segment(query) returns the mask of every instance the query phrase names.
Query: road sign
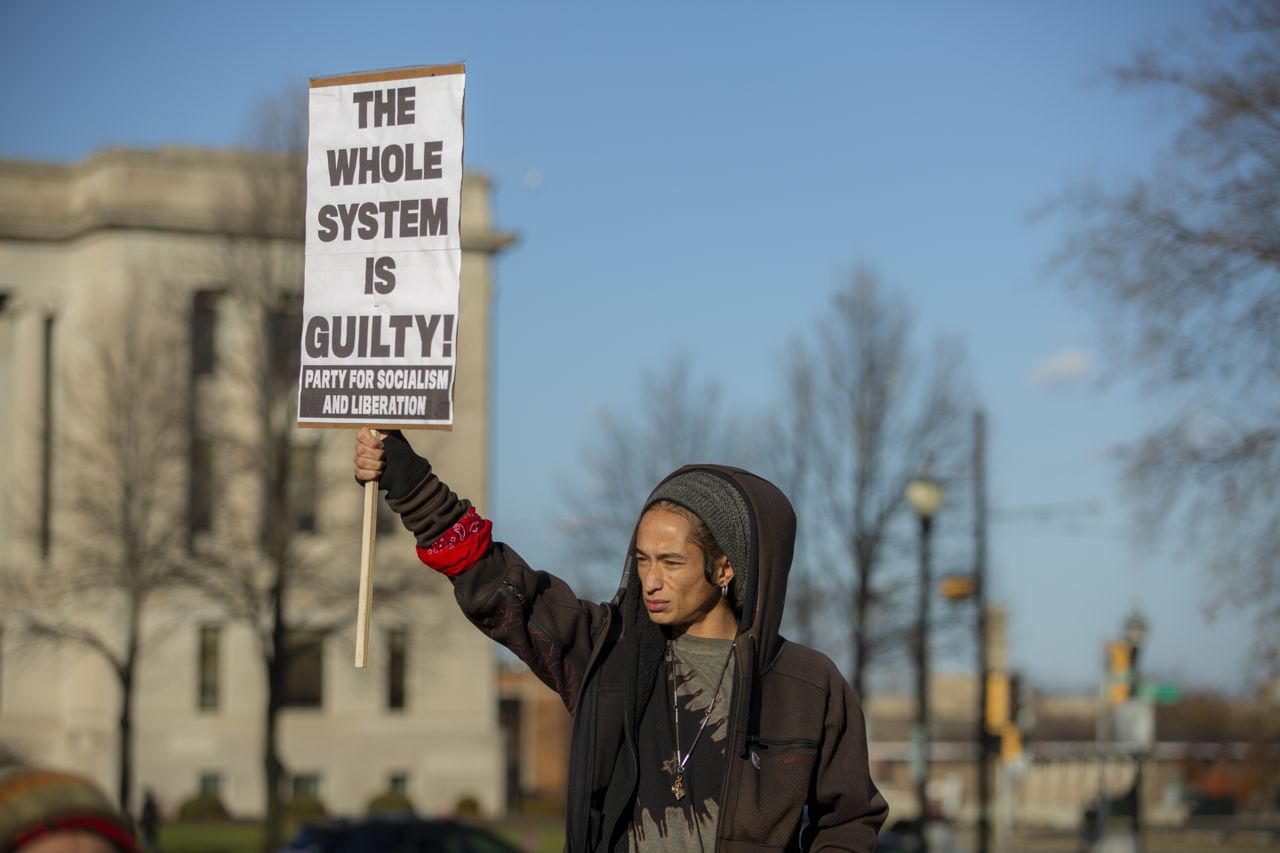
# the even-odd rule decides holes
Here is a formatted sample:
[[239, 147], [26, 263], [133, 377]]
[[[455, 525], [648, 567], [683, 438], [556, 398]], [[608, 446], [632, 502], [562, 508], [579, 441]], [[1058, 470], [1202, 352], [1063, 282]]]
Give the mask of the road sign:
[[1124, 701], [1113, 709], [1114, 716], [1113, 721], [1115, 735], [1114, 739], [1117, 744], [1138, 751], [1149, 749], [1155, 740], [1155, 721], [1154, 706], [1149, 701], [1137, 699]]
[[1179, 684], [1167, 682], [1144, 682], [1141, 686], [1139, 692], [1140, 697], [1159, 704], [1170, 704], [1178, 702], [1182, 695], [1182, 689]]

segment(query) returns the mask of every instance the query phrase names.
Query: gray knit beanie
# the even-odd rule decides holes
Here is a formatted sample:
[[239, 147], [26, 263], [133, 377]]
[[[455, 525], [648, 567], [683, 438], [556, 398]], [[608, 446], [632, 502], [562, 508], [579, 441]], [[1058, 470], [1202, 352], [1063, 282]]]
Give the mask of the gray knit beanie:
[[734, 570], [733, 591], [739, 612], [745, 609], [749, 584], [755, 580], [750, 576], [754, 569], [749, 560], [752, 552], [750, 510], [740, 491], [726, 479], [706, 471], [695, 470], [676, 475], [658, 486], [650, 496], [645, 506], [646, 511], [658, 500], [669, 500], [686, 508], [699, 517], [707, 526], [719, 547], [728, 558]]

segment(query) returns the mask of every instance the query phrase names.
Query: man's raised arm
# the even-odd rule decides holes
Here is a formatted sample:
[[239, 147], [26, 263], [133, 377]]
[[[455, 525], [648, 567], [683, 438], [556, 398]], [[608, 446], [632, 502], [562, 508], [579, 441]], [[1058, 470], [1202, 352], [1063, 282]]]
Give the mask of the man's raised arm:
[[455, 597], [465, 616], [487, 635], [511, 649], [542, 680], [559, 693], [570, 712], [574, 712], [578, 692], [592, 648], [611, 621], [611, 606], [581, 601], [565, 583], [551, 574], [532, 570], [513, 549], [492, 539], [492, 524], [434, 474], [428, 461], [417, 454], [398, 430], [379, 435], [366, 428], [358, 431], [355, 452], [355, 476], [360, 482], [376, 479], [387, 493], [387, 502], [417, 539], [417, 554], [423, 563], [452, 580]]

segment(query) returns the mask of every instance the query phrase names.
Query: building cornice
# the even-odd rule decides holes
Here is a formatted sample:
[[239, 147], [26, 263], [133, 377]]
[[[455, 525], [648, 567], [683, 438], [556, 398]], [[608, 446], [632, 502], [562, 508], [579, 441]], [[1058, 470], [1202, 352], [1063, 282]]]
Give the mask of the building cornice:
[[[0, 240], [42, 243], [68, 243], [100, 233], [121, 231], [230, 239], [262, 235], [263, 228], [234, 213], [237, 207], [227, 188], [235, 177], [276, 174], [290, 159], [284, 155], [240, 150], [184, 148], [134, 149], [105, 149], [78, 163], [58, 164], [0, 158]], [[487, 207], [477, 222], [465, 214], [461, 225], [463, 250], [494, 254], [517, 243], [517, 235], [489, 228]], [[491, 181], [484, 173], [468, 172], [464, 178], [463, 197], [479, 192], [486, 200]], [[268, 229], [273, 239], [302, 242], [295, 222], [279, 221]]]

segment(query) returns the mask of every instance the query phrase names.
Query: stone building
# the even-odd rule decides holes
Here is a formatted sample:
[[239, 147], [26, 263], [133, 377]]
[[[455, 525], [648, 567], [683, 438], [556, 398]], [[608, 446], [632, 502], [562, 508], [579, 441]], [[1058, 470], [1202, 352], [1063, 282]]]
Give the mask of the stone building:
[[[81, 564], [102, 532], [69, 509], [85, 489], [85, 463], [73, 460], [70, 426], [90, 436], [110, 429], [93, 421], [103, 412], [81, 402], [111, 352], [122, 352], [126, 370], [152, 365], [179, 376], [186, 416], [180, 454], [155, 446], [179, 473], [156, 512], [177, 520], [187, 560], [197, 561], [272, 500], [231, 464], [227, 445], [204, 440], [210, 424], [225, 435], [243, 435], [256, 428], [235, 358], [257, 344], [263, 321], [250, 301], [229, 292], [227, 258], [258, 251], [265, 287], [298, 287], [302, 257], [297, 227], [255, 231], [253, 202], [281, 161], [268, 155], [197, 149], [115, 150], [69, 165], [0, 161], [0, 520], [0, 575], [43, 594], [69, 561]], [[350, 479], [351, 430], [292, 430], [288, 462], [299, 467], [291, 500], [292, 547], [307, 560], [288, 598], [292, 658], [280, 720], [280, 745], [288, 793], [318, 795], [332, 813], [360, 814], [371, 798], [390, 789], [405, 792], [421, 812], [449, 811], [469, 797], [487, 814], [505, 808], [495, 660], [491, 644], [460, 617], [443, 580], [415, 569], [412, 537], [394, 523], [380, 524], [377, 576], [408, 579], [401, 593], [375, 600], [369, 667], [353, 668], [360, 494]], [[217, 599], [174, 584], [153, 595], [144, 613], [135, 693], [133, 803], [149, 787], [169, 811], [198, 791], [215, 791], [236, 816], [261, 814], [265, 680], [257, 625], [230, 618]], [[20, 599], [0, 595], [0, 745], [33, 762], [88, 772], [111, 791], [117, 787], [117, 729], [121, 692], [106, 659], [81, 643], [32, 638]], [[470, 173], [462, 190], [463, 263], [455, 430], [415, 436], [448, 481], [485, 510], [489, 480], [489, 320], [492, 258], [514, 238], [493, 229], [488, 180]], [[121, 608], [110, 594], [68, 616], [120, 651]], [[163, 323], [169, 348], [147, 353], [111, 346], [147, 337]]]

